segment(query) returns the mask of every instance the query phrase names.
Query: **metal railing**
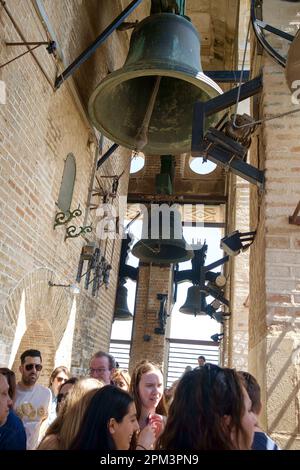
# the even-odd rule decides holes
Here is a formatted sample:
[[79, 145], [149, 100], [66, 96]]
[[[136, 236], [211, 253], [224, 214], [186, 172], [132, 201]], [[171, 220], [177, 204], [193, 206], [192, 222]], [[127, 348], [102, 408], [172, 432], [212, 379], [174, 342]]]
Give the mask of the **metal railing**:
[[115, 340], [111, 339], [109, 353], [113, 355], [120, 368], [128, 370], [130, 354], [130, 350], [131, 342], [130, 340]]
[[[168, 345], [167, 365], [165, 363], [166, 378], [166, 386], [168, 387], [184, 373], [186, 366], [197, 367], [198, 363], [197, 359], [199, 355], [205, 356], [207, 362], [218, 364], [219, 362], [219, 347], [214, 341], [207, 341], [166, 338]], [[115, 358], [120, 368], [126, 369], [128, 370], [130, 355], [130, 348], [131, 344], [130, 340], [117, 340], [115, 339], [110, 341], [110, 347], [109, 351]]]
[[167, 338], [168, 343], [168, 353], [167, 376], [166, 385], [168, 387], [184, 373], [187, 366], [194, 368], [198, 366], [198, 362], [197, 359], [199, 355], [205, 356], [207, 362], [218, 364], [219, 362], [219, 347], [214, 341], [207, 341]]

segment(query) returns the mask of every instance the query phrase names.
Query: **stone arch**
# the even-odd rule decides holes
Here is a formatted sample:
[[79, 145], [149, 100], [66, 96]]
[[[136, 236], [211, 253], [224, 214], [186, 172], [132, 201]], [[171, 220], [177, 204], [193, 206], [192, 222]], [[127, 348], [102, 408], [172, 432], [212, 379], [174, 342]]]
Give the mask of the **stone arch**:
[[48, 268], [39, 268], [24, 276], [10, 294], [8, 299], [4, 307], [4, 342], [6, 353], [6, 364], [13, 367], [18, 376], [19, 356], [26, 349], [32, 348], [41, 350], [43, 359], [44, 369], [42, 373], [43, 377], [48, 377], [41, 382], [47, 382], [49, 375], [49, 370], [55, 366], [55, 354], [63, 337], [71, 313], [72, 299], [67, 289], [56, 287], [49, 287], [49, 281], [57, 283], [62, 283], [54, 271]]

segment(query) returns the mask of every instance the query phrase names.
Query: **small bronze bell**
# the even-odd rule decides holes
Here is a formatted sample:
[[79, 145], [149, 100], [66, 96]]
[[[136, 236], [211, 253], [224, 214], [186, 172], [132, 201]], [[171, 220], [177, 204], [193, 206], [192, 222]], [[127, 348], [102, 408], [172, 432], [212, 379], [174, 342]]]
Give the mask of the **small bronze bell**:
[[179, 311], [182, 313], [194, 315], [206, 315], [207, 302], [206, 301], [206, 295], [205, 291], [201, 290], [200, 285], [195, 285], [188, 288], [186, 302], [180, 307]]

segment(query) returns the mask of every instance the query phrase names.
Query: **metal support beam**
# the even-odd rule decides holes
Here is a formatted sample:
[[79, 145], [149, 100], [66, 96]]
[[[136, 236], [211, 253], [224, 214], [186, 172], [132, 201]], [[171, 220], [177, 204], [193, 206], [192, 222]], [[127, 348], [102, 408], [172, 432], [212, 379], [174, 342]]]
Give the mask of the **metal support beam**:
[[[234, 173], [252, 183], [262, 187], [264, 183], [264, 172], [247, 163], [241, 158], [236, 157], [238, 152], [232, 150], [231, 152], [226, 146], [226, 141], [222, 146], [222, 142], [217, 143], [212, 140], [214, 134], [209, 132], [204, 136], [205, 122], [206, 117], [223, 110], [235, 104], [237, 100], [241, 101], [250, 97], [259, 92], [262, 87], [262, 77], [259, 76], [223, 94], [206, 102], [196, 102], [194, 106], [192, 137], [192, 145], [191, 152], [193, 156], [201, 155], [216, 164], [228, 170], [230, 169]], [[232, 140], [232, 144], [236, 146], [239, 144]]]
[[143, 0], [133, 0], [115, 19], [95, 40], [91, 45], [78, 56], [72, 64], [70, 64], [64, 72], [56, 78], [55, 83], [55, 89], [58, 89], [65, 80], [70, 76], [82, 65], [113, 32], [132, 12]]
[[222, 167], [226, 169], [231, 171], [245, 180], [262, 188], [264, 185], [264, 172], [236, 157], [229, 152], [227, 152], [219, 146], [212, 146], [205, 151], [205, 158]]
[[262, 88], [262, 75], [255, 78], [242, 84], [241, 87], [236, 87], [206, 102], [205, 103], [205, 113], [207, 117], [211, 115], [219, 112], [231, 106], [236, 104], [237, 100], [242, 101], [258, 93]]
[[239, 83], [242, 77], [242, 82], [247, 82], [250, 78], [250, 71], [248, 70], [243, 70], [245, 71], [240, 70], [230, 71], [223, 70], [219, 71], [204, 71], [204, 74], [213, 80], [219, 83]]
[[96, 170], [98, 170], [103, 164], [112, 154], [119, 146], [119, 144], [114, 143], [101, 158], [97, 161]]
[[223, 265], [225, 262], [229, 261], [229, 257], [227, 254], [226, 256], [208, 265], [203, 267], [204, 271], [207, 272], [214, 269], [219, 266]]
[[192, 155], [197, 154], [203, 150], [203, 143], [205, 124], [205, 118], [211, 115], [219, 112], [237, 103], [237, 100], [242, 101], [254, 95], [260, 91], [262, 87], [262, 77], [259, 76], [245, 83], [240, 86], [226, 92], [225, 93], [205, 102], [197, 101], [194, 106], [193, 116], [192, 137]]

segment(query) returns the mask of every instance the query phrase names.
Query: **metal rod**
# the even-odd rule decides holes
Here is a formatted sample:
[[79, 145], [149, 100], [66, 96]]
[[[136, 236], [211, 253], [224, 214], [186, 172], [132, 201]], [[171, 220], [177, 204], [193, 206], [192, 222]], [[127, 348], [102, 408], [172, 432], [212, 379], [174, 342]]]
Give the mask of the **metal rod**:
[[49, 288], [50, 287], [69, 287], [72, 285], [68, 284], [67, 285], [65, 284], [58, 284], [51, 282], [53, 281], [48, 281]]
[[188, 203], [193, 204], [193, 203], [198, 204], [223, 204], [227, 202], [228, 197], [220, 194], [202, 195], [201, 194], [197, 195], [188, 193], [184, 193], [169, 195], [165, 195], [137, 193], [129, 192], [127, 198], [128, 203], [132, 204], [139, 203], [149, 204], [150, 203], [157, 203], [161, 204], [165, 203], [169, 204], [175, 203], [181, 205]]
[[103, 164], [111, 155], [119, 146], [118, 144], [114, 143], [100, 159], [99, 159], [97, 163], [96, 170], [98, 170]]
[[226, 256], [208, 265], [203, 267], [203, 268], [205, 272], [208, 271], [212, 270], [217, 267], [223, 264], [229, 260], [229, 256], [227, 254]]
[[47, 45], [50, 43], [47, 41], [44, 41], [40, 42], [5, 42], [6, 46], [14, 46], [31, 45]]
[[294, 40], [294, 36], [290, 34], [276, 28], [268, 24], [263, 21], [256, 19], [256, 24], [261, 28], [287, 40], [291, 42]]
[[[27, 42], [19, 27], [12, 16], [6, 5], [4, 0], [0, 0], [2, 6], [12, 23], [17, 32], [23, 41], [23, 42]], [[34, 60], [46, 79], [50, 85], [53, 90], [53, 84], [41, 65], [36, 57], [29, 48], [30, 47], [26, 46], [31, 54]]]
[[31, 49], [29, 49], [23, 53], [18, 55], [19, 56], [17, 56], [5, 63], [0, 65], [0, 69], [6, 66], [20, 58], [32, 51], [38, 48], [41, 45], [37, 45]]
[[261, 10], [261, 5], [257, 5], [255, 0], [251, 0], [251, 20], [254, 32], [258, 41], [263, 48], [272, 57], [283, 67], [287, 66], [286, 65], [286, 59], [273, 48], [266, 39], [264, 35], [260, 26], [259, 26], [257, 17], [256, 13], [259, 6]]
[[143, 0], [133, 0], [115, 19], [96, 39], [93, 43], [78, 56], [72, 64], [70, 64], [64, 72], [56, 78], [55, 83], [55, 89], [58, 89], [64, 81], [76, 71], [96, 50], [110, 35], [132, 12]]

